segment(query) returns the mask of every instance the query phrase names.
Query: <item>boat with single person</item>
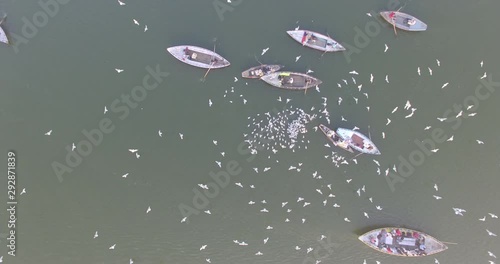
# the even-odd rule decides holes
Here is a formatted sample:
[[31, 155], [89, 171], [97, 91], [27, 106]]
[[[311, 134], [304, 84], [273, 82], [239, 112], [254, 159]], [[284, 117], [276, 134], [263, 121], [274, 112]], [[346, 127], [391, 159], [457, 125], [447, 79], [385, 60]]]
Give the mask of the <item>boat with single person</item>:
[[342, 45], [330, 37], [319, 33], [307, 30], [291, 30], [287, 31], [288, 35], [298, 42], [305, 46], [318, 50], [325, 52], [332, 52], [343, 51], [346, 49]]
[[208, 69], [214, 69], [226, 67], [230, 65], [229, 61], [213, 51], [203, 48], [194, 46], [186, 45], [182, 46], [176, 46], [168, 48], [167, 47], [167, 51], [173, 56], [179, 60], [185, 63], [196, 67]]
[[281, 69], [285, 67], [282, 65], [276, 65], [262, 64], [262, 65], [254, 67], [251, 68], [242, 72], [242, 77], [245, 78], [260, 78], [265, 75], [279, 71]]
[[344, 128], [337, 128], [336, 133], [344, 140], [354, 149], [360, 152], [367, 154], [380, 155], [381, 153], [372, 141], [367, 137], [361, 133], [357, 131]]
[[394, 24], [397, 28], [408, 31], [425, 31], [427, 28], [427, 24], [426, 24], [417, 18], [408, 14], [402, 12], [394, 11], [383, 11], [379, 13], [387, 22], [394, 26]]
[[323, 82], [316, 78], [303, 73], [289, 72], [276, 72], [264, 76], [260, 78], [269, 84], [279, 88], [287, 89], [292, 90], [305, 90], [315, 86], [319, 85]]
[[359, 236], [359, 240], [368, 246], [380, 252], [395, 256], [410, 257], [416, 257], [427, 256], [441, 252], [448, 248], [444, 243], [427, 234], [410, 229], [405, 228], [387, 227], [373, 230]]
[[352, 153], [354, 152], [350, 145], [348, 143], [335, 133], [335, 131], [329, 128], [322, 124], [319, 124], [319, 128], [323, 133], [333, 144], [333, 145], [341, 148]]

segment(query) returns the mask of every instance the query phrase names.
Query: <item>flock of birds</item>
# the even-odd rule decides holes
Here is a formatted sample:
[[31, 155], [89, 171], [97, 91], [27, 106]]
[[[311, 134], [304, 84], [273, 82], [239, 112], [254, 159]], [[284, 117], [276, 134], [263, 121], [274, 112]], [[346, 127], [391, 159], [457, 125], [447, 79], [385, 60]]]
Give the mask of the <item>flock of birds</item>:
[[[328, 96], [321, 97], [323, 102], [320, 107], [315, 107], [305, 110], [291, 104], [292, 100], [279, 96], [277, 101], [276, 108], [272, 111], [247, 117], [249, 123], [246, 131], [243, 135], [244, 140], [253, 154], [264, 153], [270, 160], [272, 155], [276, 155], [276, 162], [279, 162], [278, 151], [292, 151], [307, 150], [311, 140], [307, 139], [311, 131], [317, 132], [318, 127], [310, 124], [315, 120], [323, 120], [330, 125], [330, 114], [328, 110]], [[338, 88], [358, 91], [358, 95], [351, 94], [352, 98], [338, 97], [335, 101], [339, 106], [346, 100], [352, 100], [357, 105], [368, 101], [370, 89], [366, 89], [369, 85], [373, 85], [377, 78], [372, 74], [363, 77], [356, 71], [350, 71], [348, 75], [336, 84]], [[390, 125], [393, 119], [408, 118], [413, 117], [417, 110], [408, 99], [404, 104], [396, 105], [386, 118], [386, 126]], [[332, 188], [332, 184], [321, 184], [315, 191], [324, 198], [319, 206], [337, 208], [341, 207]], [[335, 167], [346, 166], [359, 163], [356, 158], [346, 158], [343, 150], [335, 148], [323, 158], [330, 160]], [[294, 201], [280, 201], [281, 207], [288, 213], [292, 212], [291, 206], [293, 203], [306, 207], [312, 204], [310, 200], [300, 196]], [[236, 94], [235, 87], [225, 91], [221, 100], [232, 104], [239, 101], [244, 105], [248, 102], [241, 94], [233, 99], [229, 95]], [[381, 176], [382, 172], [387, 176], [391, 170], [397, 172], [396, 164], [388, 164], [382, 165], [378, 160], [372, 159], [376, 166], [375, 173]], [[257, 201], [249, 200], [247, 206], [261, 206], [254, 212], [263, 213], [269, 213], [266, 200]], [[314, 250], [313, 246], [302, 245], [296, 245], [294, 249], [307, 255]], [[465, 110], [456, 114], [456, 118], [466, 115], [471, 118], [478, 113], [468, 111], [474, 106], [470, 106]], [[234, 186], [243, 189], [255, 189], [256, 185], [239, 182], [233, 182]], [[303, 162], [289, 165], [288, 171], [302, 172]], [[384, 209], [382, 205], [374, 203], [374, 198], [370, 196], [368, 200], [373, 204], [373, 214]], [[356, 196], [360, 197], [365, 194], [367, 189], [366, 185], [354, 188]], [[320, 180], [324, 177], [317, 171], [306, 173], [316, 180]], [[477, 220], [485, 222], [487, 218], [494, 219], [499, 217], [490, 212]], [[255, 173], [270, 171], [272, 167], [253, 167]], [[236, 238], [233, 243], [239, 246], [248, 246], [248, 242]], [[127, 150], [138, 159], [141, 157], [139, 150], [131, 148]], [[459, 208], [452, 208], [456, 215], [463, 216], [466, 210]], [[438, 201], [444, 198], [437, 195], [438, 187], [435, 183], [434, 188], [436, 192], [432, 197]], [[321, 137], [324, 141], [327, 148], [332, 147], [323, 136], [316, 132], [315, 137]], [[210, 247], [207, 243], [199, 246], [199, 251], [205, 251]], [[209, 189], [207, 183], [199, 183], [198, 186], [202, 189]], [[370, 215], [366, 210], [359, 213], [369, 220]], [[262, 241], [262, 245], [266, 245], [271, 238], [267, 235]], [[254, 253], [257, 256], [262, 256], [265, 252], [264, 248]], [[419, 77], [423, 74], [420, 67], [416, 67], [416, 72]], [[389, 74], [380, 78], [389, 84]], [[498, 235], [487, 229], [486, 234], [493, 237]], [[496, 255], [488, 250], [488, 256], [496, 260]], [[451, 85], [448, 81], [439, 88], [444, 89]], [[433, 76], [433, 71], [430, 66], [427, 68], [429, 76]], [[215, 101], [210, 98], [207, 106], [212, 107]], [[302, 224], [307, 223], [307, 218], [302, 218], [298, 221]], [[443, 122], [447, 118], [437, 116], [436, 120]], [[222, 167], [222, 161], [213, 161], [218, 167]], [[386, 132], [379, 132], [382, 139], [387, 137]], [[437, 58], [435, 62], [437, 67], [441, 67], [441, 62]], [[455, 136], [448, 137], [447, 142], [455, 141]], [[145, 212], [147, 214], [151, 213], [152, 209], [149, 205]], [[282, 220], [287, 223], [292, 221], [289, 216]], [[352, 184], [353, 179], [349, 178], [345, 180], [347, 184]], [[181, 219], [181, 223], [188, 223], [188, 219], [185, 217]], [[123, 69], [115, 68], [116, 73], [123, 73]], [[264, 48], [261, 55], [267, 53], [270, 48]], [[163, 132], [158, 129], [158, 136], [163, 138]], [[212, 263], [212, 258], [205, 258], [206, 263]], [[274, 230], [273, 226], [268, 225], [265, 230]], [[323, 233], [318, 239], [323, 241], [326, 237]], [[109, 249], [114, 250], [118, 244], [112, 244]], [[45, 135], [52, 136], [53, 130], [49, 130]], [[184, 139], [184, 134], [179, 132], [180, 141]], [[212, 215], [211, 210], [204, 210], [205, 214]], [[97, 239], [100, 235], [95, 231], [93, 238]], [[346, 216], [343, 220], [348, 223], [352, 221]], [[368, 113], [370, 109], [367, 103], [364, 108]], [[137, 20], [133, 19], [134, 25], [141, 25]], [[218, 140], [212, 140], [214, 146], [218, 145]], [[385, 43], [384, 52], [388, 51], [389, 47]], [[397, 111], [403, 112], [402, 116], [396, 116]], [[477, 144], [484, 144], [482, 140], [477, 139]], [[225, 151], [220, 151], [221, 156], [225, 158]], [[429, 125], [422, 130], [428, 130], [433, 127]], [[129, 173], [125, 173], [121, 177], [126, 179]], [[72, 152], [77, 148], [72, 142]], [[123, 1], [118, 0], [119, 5], [125, 5]], [[234, 82], [239, 82], [238, 78], [234, 76]], [[346, 118], [341, 117], [342, 122], [347, 122]], [[481, 78], [486, 78], [488, 74], [484, 73]], [[25, 194], [27, 190], [23, 189], [21, 194]], [[317, 93], [322, 92], [316, 86]], [[144, 31], [149, 30], [145, 24]], [[295, 61], [299, 60], [301, 56], [297, 56]], [[108, 112], [105, 105], [104, 114]], [[317, 259], [316, 264], [323, 260]], [[435, 264], [440, 262], [435, 258]], [[483, 67], [482, 60], [479, 67]], [[351, 129], [358, 130], [358, 126]], [[437, 148], [431, 152], [438, 152]], [[131, 258], [129, 263], [135, 262]], [[491, 264], [496, 262], [489, 260]], [[314, 72], [309, 69], [308, 73]], [[377, 259], [376, 263], [381, 263]]]

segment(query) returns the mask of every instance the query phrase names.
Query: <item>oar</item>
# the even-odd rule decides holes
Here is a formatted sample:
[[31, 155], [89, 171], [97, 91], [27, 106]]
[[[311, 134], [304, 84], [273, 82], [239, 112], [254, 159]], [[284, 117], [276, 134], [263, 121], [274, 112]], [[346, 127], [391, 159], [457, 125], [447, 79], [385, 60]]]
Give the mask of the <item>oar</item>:
[[[207, 71], [204, 76], [203, 79], [204, 80], [208, 74], [214, 64], [215, 63], [211, 63], [208, 70]], [[213, 50], [215, 54], [215, 42], [214, 44], [214, 50]], [[213, 57], [212, 55], [211, 60]]]
[[257, 58], [255, 54], [254, 55], [254, 56], [257, 62], [261, 64], [262, 65], [263, 65]]
[[361, 151], [360, 153], [356, 155], [352, 158], [350, 159], [352, 160], [357, 157], [363, 154]]
[[[393, 19], [393, 27], [396, 37], [397, 35], [396, 26], [396, 22], [395, 18], [396, 14]], [[404, 5], [397, 10], [396, 12], [399, 12], [406, 4]]]
[[446, 244], [458, 245], [458, 243], [451, 242], [441, 241], [442, 242]]
[[369, 134], [369, 137], [371, 141], [370, 129], [370, 125], [368, 125], [369, 132], [368, 130]]
[[5, 16], [0, 20], [0, 25], [3, 23], [7, 15], [3, 15]]

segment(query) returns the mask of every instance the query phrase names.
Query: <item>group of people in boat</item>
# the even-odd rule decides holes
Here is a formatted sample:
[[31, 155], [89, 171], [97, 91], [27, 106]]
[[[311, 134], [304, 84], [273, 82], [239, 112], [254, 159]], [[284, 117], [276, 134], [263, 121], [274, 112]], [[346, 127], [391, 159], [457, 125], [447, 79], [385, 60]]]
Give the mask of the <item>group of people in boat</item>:
[[[290, 76], [285, 74], [282, 74], [278, 75], [278, 81], [279, 79], [282, 86], [288, 84], [293, 84], [294, 82], [294, 81], [293, 77], [288, 77]], [[306, 86], [310, 84], [312, 81], [311, 79], [307, 78], [305, 80], [305, 84]]]
[[[405, 21], [408, 26], [409, 27], [410, 27], [416, 24], [416, 20], [411, 18], [406, 18], [406, 20]], [[395, 12], [391, 12], [389, 15], [389, 18], [395, 22], [395, 17], [396, 13]]]
[[[190, 48], [186, 47], [184, 50], [184, 52], [185, 58], [184, 56], [183, 60], [187, 58], [191, 60], [197, 61], [198, 54], [195, 52], [188, 49]], [[210, 64], [216, 64], [218, 61], [218, 59], [214, 57], [212, 57], [210, 61]]]
[[251, 75], [255, 76], [259, 76], [261, 77], [268, 74], [270, 71], [271, 73], [271, 68], [268, 66], [264, 66], [266, 67], [262, 67], [254, 71], [251, 71]]
[[370, 235], [370, 242], [377, 247], [382, 250], [386, 251], [390, 254], [397, 254], [409, 256], [416, 256], [427, 255], [426, 251], [425, 242], [425, 237], [418, 232], [414, 231], [402, 231], [399, 229], [394, 229], [390, 230], [382, 229], [376, 237]]

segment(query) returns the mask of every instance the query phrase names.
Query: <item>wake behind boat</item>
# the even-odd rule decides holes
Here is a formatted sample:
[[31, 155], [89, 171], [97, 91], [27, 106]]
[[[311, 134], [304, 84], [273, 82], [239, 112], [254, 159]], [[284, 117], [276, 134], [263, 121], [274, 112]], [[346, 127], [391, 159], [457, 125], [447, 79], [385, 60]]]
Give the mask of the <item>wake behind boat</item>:
[[319, 33], [311, 31], [305, 30], [291, 30], [287, 31], [288, 35], [298, 42], [305, 46], [318, 50], [326, 52], [344, 51], [345, 49], [343, 46], [333, 39], [329, 37]]
[[411, 31], [424, 31], [427, 29], [427, 25], [423, 22], [415, 17], [405, 13], [394, 11], [382, 11], [384, 12], [380, 12], [380, 14], [386, 21], [392, 25], [394, 25], [394, 23], [397, 28], [404, 30]]
[[224, 58], [218, 54], [210, 50], [199, 47], [186, 45], [187, 46], [176, 46], [168, 48], [166, 50], [176, 58], [181, 61], [192, 66], [208, 69], [214, 69], [226, 67], [230, 65], [229, 61]]
[[380, 252], [396, 256], [411, 257], [418, 257], [432, 255], [446, 250], [448, 247], [442, 242], [429, 235], [414, 230], [403, 228], [394, 228], [389, 227], [372, 230], [360, 236], [359, 239], [368, 246]]
[[283, 69], [285, 67], [281, 65], [270, 65], [264, 64], [259, 66], [253, 67], [249, 69], [242, 72], [242, 77], [245, 78], [260, 78], [265, 75], [279, 71], [282, 67]]
[[329, 128], [322, 124], [320, 124], [319, 127], [320, 129], [324, 134], [334, 145], [352, 153], [354, 152], [353, 150], [346, 141], [345, 141], [335, 133], [335, 131]]
[[381, 154], [377, 147], [374, 144], [370, 139], [361, 133], [353, 130], [342, 128], [338, 128], [336, 132], [342, 138], [353, 148], [358, 151], [364, 153], [368, 154], [379, 155]]
[[287, 72], [276, 72], [268, 75], [261, 77], [261, 79], [269, 84], [279, 88], [287, 89], [292, 90], [305, 90], [315, 86], [319, 85], [323, 82], [318, 79], [303, 73]]

